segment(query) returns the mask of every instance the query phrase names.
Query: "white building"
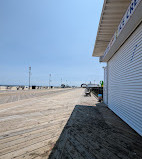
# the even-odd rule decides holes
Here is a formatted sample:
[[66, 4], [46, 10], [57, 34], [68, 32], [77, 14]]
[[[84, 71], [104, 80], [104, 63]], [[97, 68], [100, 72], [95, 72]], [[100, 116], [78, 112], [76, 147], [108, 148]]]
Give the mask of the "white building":
[[106, 62], [107, 66], [104, 70], [105, 77], [104, 78], [104, 101], [113, 112], [115, 113], [129, 125], [137, 132], [142, 136], [142, 0], [104, 0], [104, 3], [101, 16], [97, 35], [93, 53], [93, 56], [100, 57], [100, 62]]

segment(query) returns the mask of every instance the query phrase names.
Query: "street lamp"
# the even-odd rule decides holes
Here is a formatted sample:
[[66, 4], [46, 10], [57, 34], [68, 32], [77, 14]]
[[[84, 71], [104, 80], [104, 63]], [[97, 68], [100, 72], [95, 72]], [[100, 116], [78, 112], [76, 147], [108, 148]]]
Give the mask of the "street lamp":
[[51, 76], [51, 74], [49, 74], [49, 88], [50, 88]]
[[30, 90], [30, 86], [31, 74], [31, 67], [29, 67], [29, 88]]

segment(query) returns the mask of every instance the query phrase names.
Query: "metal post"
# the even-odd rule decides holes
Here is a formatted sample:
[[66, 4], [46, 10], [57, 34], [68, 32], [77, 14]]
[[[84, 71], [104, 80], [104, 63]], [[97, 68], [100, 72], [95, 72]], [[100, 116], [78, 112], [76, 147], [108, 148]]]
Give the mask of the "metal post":
[[49, 74], [49, 88], [50, 88], [51, 76], [51, 74]]
[[61, 86], [62, 84], [62, 77], [61, 79]]
[[31, 73], [31, 67], [29, 67], [29, 88], [30, 90], [30, 85]]
[[66, 81], [66, 87], [67, 85], [67, 79]]

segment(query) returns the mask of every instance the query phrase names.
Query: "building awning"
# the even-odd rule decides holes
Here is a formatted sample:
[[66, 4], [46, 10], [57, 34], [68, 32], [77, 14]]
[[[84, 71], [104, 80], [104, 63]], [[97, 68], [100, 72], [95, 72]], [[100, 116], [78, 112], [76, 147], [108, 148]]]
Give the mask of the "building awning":
[[131, 2], [131, 0], [104, 0], [104, 4], [103, 7], [99, 24], [96, 40], [93, 53], [93, 56], [98, 57], [103, 56], [104, 53], [110, 41], [114, 34], [117, 29], [117, 28], [127, 9]]

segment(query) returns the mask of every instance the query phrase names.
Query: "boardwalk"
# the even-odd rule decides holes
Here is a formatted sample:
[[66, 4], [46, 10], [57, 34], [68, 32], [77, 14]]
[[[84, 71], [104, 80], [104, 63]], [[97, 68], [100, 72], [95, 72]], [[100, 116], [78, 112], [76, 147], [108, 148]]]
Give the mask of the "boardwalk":
[[142, 137], [140, 136], [110, 110], [106, 105], [98, 103], [96, 97], [84, 97], [84, 89], [59, 89], [57, 90], [47, 90], [37, 92], [35, 91], [30, 91], [26, 93], [32, 96], [25, 99], [26, 92], [19, 92], [19, 101], [16, 101], [15, 94], [12, 97], [12, 92], [8, 95], [1, 97], [1, 100], [6, 98], [9, 99], [9, 103], [0, 104], [0, 159], [49, 159], [142, 159]]
[[5, 93], [0, 95], [1, 102], [0, 107], [0, 158], [2, 159], [23, 158], [27, 159], [36, 158], [47, 158], [51, 150], [63, 129], [63, 128], [67, 121], [75, 106], [78, 102], [82, 93], [83, 89], [59, 89], [57, 90], [36, 91], [26, 92], [22, 92], [17, 93], [11, 92], [9, 95]]
[[38, 97], [46, 95], [47, 95], [51, 96], [49, 95], [54, 94], [55, 96], [56, 92], [58, 94], [60, 92], [64, 91], [64, 92], [68, 90], [69, 89], [53, 89], [49, 90], [45, 89], [47, 90], [28, 90], [24, 91], [26, 90], [12, 91], [0, 91], [0, 104], [8, 103], [20, 100], [34, 98], [34, 97]]
[[125, 123], [109, 109], [105, 105], [101, 104], [96, 104], [91, 102], [93, 106], [83, 105], [77, 105], [74, 110], [70, 118], [51, 153], [49, 159], [142, 159], [142, 137], [140, 136]]

